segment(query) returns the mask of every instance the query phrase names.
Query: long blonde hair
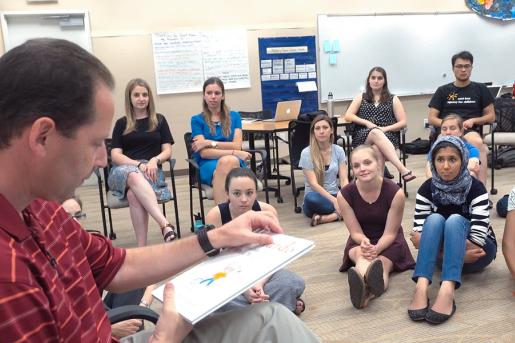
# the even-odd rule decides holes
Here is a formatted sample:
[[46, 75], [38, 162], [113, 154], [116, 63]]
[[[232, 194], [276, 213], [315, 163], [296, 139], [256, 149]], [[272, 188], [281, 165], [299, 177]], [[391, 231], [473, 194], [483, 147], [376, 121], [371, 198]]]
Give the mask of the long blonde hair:
[[317, 116], [312, 122], [310, 128], [310, 149], [312, 161], [314, 167], [314, 171], [317, 181], [319, 185], [323, 186], [324, 182], [325, 163], [323, 157], [321, 153], [319, 144], [315, 137], [314, 130], [316, 124], [321, 121], [326, 121], [329, 125], [332, 131], [330, 138], [330, 143], [334, 142], [334, 127], [331, 118], [326, 115], [321, 114]]
[[222, 91], [222, 95], [224, 98], [221, 102], [220, 117], [222, 128], [222, 133], [224, 137], [229, 137], [231, 130], [231, 122], [230, 111], [227, 105], [225, 104], [225, 89], [222, 80], [216, 77], [210, 77], [204, 82], [203, 87], [203, 101], [202, 105], [203, 109], [203, 113], [202, 114], [205, 121], [208, 125], [210, 129], [211, 134], [215, 136], [215, 126], [211, 118], [211, 113], [205, 100], [204, 97], [206, 87], [212, 84], [216, 84], [220, 87]]
[[147, 111], [149, 123], [149, 127], [148, 132], [154, 131], [157, 128], [158, 122], [152, 91], [148, 83], [144, 80], [139, 78], [134, 79], [130, 80], [126, 87], [125, 92], [125, 107], [127, 122], [126, 127], [123, 133], [124, 135], [134, 131], [135, 129], [136, 122], [134, 110], [131, 99], [131, 94], [133, 90], [136, 86], [140, 86], [146, 88], [148, 95], [148, 102]]

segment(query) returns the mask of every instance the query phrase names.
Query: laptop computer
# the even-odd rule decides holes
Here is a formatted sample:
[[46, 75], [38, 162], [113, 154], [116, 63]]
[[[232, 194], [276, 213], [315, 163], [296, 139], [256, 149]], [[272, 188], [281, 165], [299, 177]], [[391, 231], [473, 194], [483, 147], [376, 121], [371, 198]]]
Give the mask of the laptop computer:
[[292, 120], [297, 119], [298, 115], [299, 115], [302, 102], [302, 100], [294, 100], [290, 101], [285, 101], [277, 102], [276, 110], [274, 118], [262, 120], [265, 121], [272, 121], [276, 122], [281, 121], [288, 121]]
[[487, 86], [487, 87], [491, 94], [493, 98], [497, 98], [500, 94], [502, 86], [490, 85], [491, 86]]

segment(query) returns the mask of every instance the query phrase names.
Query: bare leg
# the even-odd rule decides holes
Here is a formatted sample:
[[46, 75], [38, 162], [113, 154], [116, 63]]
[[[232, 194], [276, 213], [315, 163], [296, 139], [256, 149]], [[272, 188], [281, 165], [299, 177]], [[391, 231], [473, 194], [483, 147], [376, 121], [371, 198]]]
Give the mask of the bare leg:
[[483, 142], [481, 136], [477, 132], [473, 131], [463, 135], [467, 142], [479, 149], [480, 153], [480, 168], [478, 178], [486, 187], [487, 171], [487, 158], [488, 150], [487, 146]]
[[374, 143], [372, 146], [371, 144], [372, 149], [375, 151], [378, 158], [378, 168], [380, 172], [381, 176], [384, 172], [385, 164], [385, 159], [382, 153], [379, 149]]
[[169, 222], [162, 213], [157, 202], [156, 196], [152, 188], [148, 182], [145, 178], [141, 173], [130, 173], [127, 179], [127, 186], [133, 193], [141, 205], [147, 212], [157, 223], [160, 227], [164, 227]]
[[127, 190], [127, 199], [129, 203], [130, 216], [132, 222], [136, 237], [137, 245], [139, 247], [147, 245], [148, 221], [148, 214], [144, 207], [141, 204], [131, 189]]
[[455, 287], [455, 281], [443, 281], [441, 285], [440, 289], [431, 310], [441, 313], [445, 314], [449, 314], [452, 312], [454, 295]]
[[330, 214], [324, 215], [320, 215], [319, 224], [327, 223], [337, 221], [339, 218], [337, 214], [336, 213], [332, 213]]
[[213, 195], [215, 204], [217, 205], [226, 201], [227, 201], [227, 196], [225, 190], [225, 182], [227, 174], [233, 169], [239, 167], [239, 162], [238, 158], [232, 155], [221, 156], [218, 162], [216, 168], [213, 175]]
[[383, 266], [383, 278], [385, 286], [385, 290], [388, 289], [389, 283], [389, 276], [391, 272], [393, 269], [393, 263], [389, 258], [382, 256], [378, 256], [378, 260], [379, 258], [382, 262]]
[[427, 304], [428, 294], [429, 280], [423, 277], [419, 277], [417, 281], [415, 290], [412, 301], [408, 307], [409, 310], [416, 310], [426, 308]]
[[397, 155], [395, 148], [391, 142], [386, 136], [380, 129], [374, 129], [369, 132], [365, 143], [370, 144], [375, 144], [385, 158], [385, 159], [391, 162], [402, 175], [409, 171], [402, 163]]

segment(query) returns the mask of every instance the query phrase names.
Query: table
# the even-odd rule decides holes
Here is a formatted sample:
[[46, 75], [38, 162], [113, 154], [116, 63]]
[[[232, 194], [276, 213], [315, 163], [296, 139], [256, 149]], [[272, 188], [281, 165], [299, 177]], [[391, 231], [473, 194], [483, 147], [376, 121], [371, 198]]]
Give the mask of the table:
[[[267, 175], [264, 176], [268, 179], [273, 177], [277, 177], [277, 188], [273, 188], [269, 187], [268, 190], [275, 190], [278, 203], [282, 203], [283, 201], [280, 190], [280, 180], [285, 177], [280, 174], [278, 169], [276, 175], [272, 175], [270, 152], [270, 137], [280, 132], [284, 132], [288, 131], [289, 123], [291, 121], [281, 121], [277, 122], [269, 121], [256, 121], [250, 122], [242, 121], [242, 131], [247, 133], [249, 138], [249, 149], [255, 149], [254, 133], [262, 133], [265, 137], [265, 149], [267, 152], [266, 162], [267, 166]], [[350, 123], [344, 120], [343, 116], [338, 116], [338, 127], [349, 125]], [[255, 157], [253, 157], [251, 163], [252, 169], [256, 171], [256, 164]], [[277, 144], [275, 149], [278, 149]]]

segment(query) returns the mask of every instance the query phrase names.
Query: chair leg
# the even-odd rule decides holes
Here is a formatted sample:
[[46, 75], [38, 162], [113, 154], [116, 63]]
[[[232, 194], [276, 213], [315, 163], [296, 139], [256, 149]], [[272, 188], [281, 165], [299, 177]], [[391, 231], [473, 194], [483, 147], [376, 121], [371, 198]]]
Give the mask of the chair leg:
[[106, 208], [104, 201], [104, 196], [102, 184], [102, 181], [99, 176], [98, 183], [98, 187], [100, 198], [100, 204], [101, 214], [103, 226], [103, 233], [106, 238], [108, 234], [107, 231], [107, 225], [105, 212]]
[[491, 187], [490, 194], [494, 195], [498, 192], [494, 185], [495, 176], [494, 178], [495, 171], [495, 164], [494, 164], [497, 158], [497, 148], [495, 144], [494, 143], [494, 135], [492, 132], [492, 144], [491, 163]]
[[189, 202], [190, 208], [190, 218], [191, 226], [190, 228], [191, 232], [194, 232], [194, 227], [193, 210], [193, 195], [191, 183], [190, 182], [189, 192], [189, 196], [190, 204]]
[[108, 208], [108, 214], [110, 230], [109, 237], [111, 240], [115, 240], [117, 238], [113, 228], [112, 217], [111, 210], [112, 209]]
[[170, 172], [171, 176], [172, 186], [172, 190], [173, 204], [175, 217], [176, 223], [176, 227], [178, 238], [181, 238], [180, 224], [180, 220], [178, 210], [177, 200], [176, 187], [174, 173], [173, 168], [171, 168]]

